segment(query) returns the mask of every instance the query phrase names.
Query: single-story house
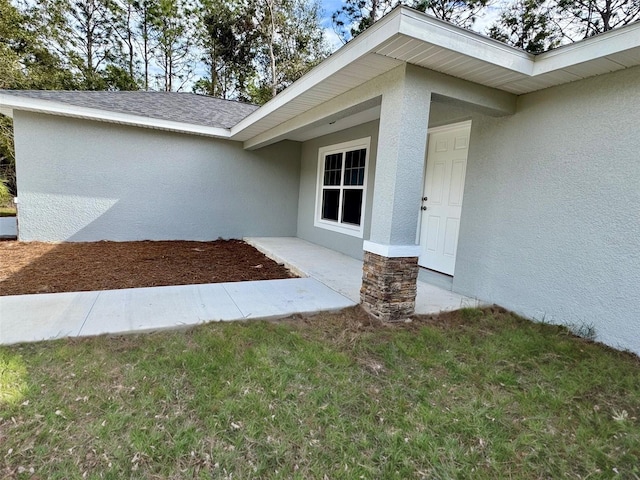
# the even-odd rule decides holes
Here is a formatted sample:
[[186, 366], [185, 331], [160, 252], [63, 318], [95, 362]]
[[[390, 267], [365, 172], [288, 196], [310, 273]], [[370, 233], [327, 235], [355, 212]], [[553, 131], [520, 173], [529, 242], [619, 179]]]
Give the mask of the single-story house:
[[70, 241], [168, 239], [205, 240], [251, 236], [295, 236], [364, 260], [362, 302], [374, 315], [387, 320], [403, 318], [413, 311], [417, 270], [422, 267], [448, 276], [453, 291], [503, 306], [535, 320], [592, 327], [601, 342], [640, 353], [640, 22], [535, 56], [407, 8], [397, 8], [262, 107], [189, 94], [134, 92], [0, 92], [0, 110], [14, 118], [19, 208], [19, 236], [22, 241]]

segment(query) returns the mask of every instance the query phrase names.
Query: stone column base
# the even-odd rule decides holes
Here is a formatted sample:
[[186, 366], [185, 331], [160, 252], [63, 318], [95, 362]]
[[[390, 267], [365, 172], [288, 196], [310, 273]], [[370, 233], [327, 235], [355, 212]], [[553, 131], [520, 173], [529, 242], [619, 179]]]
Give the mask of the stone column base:
[[418, 265], [418, 257], [387, 257], [367, 251], [364, 252], [363, 277], [360, 297], [363, 308], [375, 317], [383, 321], [401, 321], [414, 313], [417, 289]]

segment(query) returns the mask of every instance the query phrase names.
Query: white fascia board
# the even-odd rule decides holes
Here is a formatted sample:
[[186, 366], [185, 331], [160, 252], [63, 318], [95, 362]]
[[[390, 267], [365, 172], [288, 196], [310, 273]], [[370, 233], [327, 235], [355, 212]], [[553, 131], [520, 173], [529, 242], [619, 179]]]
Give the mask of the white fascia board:
[[535, 76], [566, 68], [634, 48], [640, 48], [640, 21], [636, 23], [600, 34], [590, 38], [571, 44], [559, 47], [553, 50], [537, 55], [534, 62], [533, 76]]
[[411, 9], [403, 8], [399, 33], [418, 40], [492, 64], [526, 75], [532, 75], [534, 60], [534, 55], [471, 31], [459, 27]]
[[274, 98], [231, 128], [231, 139], [237, 138], [243, 130], [278, 110], [294, 99], [304, 94], [310, 88], [322, 82], [351, 63], [376, 50], [384, 43], [400, 33], [424, 42], [442, 47], [522, 73], [530, 76], [533, 66], [533, 55], [442, 21], [405, 7], [398, 7], [321, 63]]
[[13, 109], [9, 107], [7, 107], [3, 106], [0, 102], [0, 114], [4, 115], [10, 118], [14, 117], [13, 116]]
[[311, 88], [321, 83], [351, 63], [370, 53], [375, 52], [386, 42], [398, 34], [490, 64], [504, 68], [532, 79], [539, 75], [561, 70], [565, 68], [633, 48], [640, 48], [640, 22], [574, 44], [565, 46], [537, 56], [468, 30], [456, 26], [406, 7], [398, 7], [317, 66], [274, 98], [231, 128], [231, 139], [244, 140], [246, 149], [248, 139], [241, 137], [244, 130], [279, 110], [293, 100], [303, 95]]
[[382, 43], [398, 33], [402, 8], [398, 8], [383, 18], [322, 62], [271, 100], [230, 129], [232, 138], [240, 133], [246, 128], [272, 113], [296, 98], [302, 95], [309, 89], [318, 84], [358, 59], [373, 51]]
[[153, 118], [130, 114], [114, 112], [91, 108], [71, 105], [53, 101], [4, 94], [0, 94], [0, 108], [38, 113], [50, 114], [83, 119], [154, 129], [228, 139], [230, 135], [230, 130], [223, 128], [211, 127]]

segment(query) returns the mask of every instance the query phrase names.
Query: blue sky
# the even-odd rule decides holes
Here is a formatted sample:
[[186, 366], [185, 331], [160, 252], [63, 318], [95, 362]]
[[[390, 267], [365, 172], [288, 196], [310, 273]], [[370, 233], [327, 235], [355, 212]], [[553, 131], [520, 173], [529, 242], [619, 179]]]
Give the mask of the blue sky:
[[322, 3], [324, 9], [326, 14], [330, 17], [331, 13], [332, 13], [337, 10], [342, 6], [343, 2], [342, 0], [323, 0]]
[[343, 0], [320, 0], [324, 11], [322, 26], [325, 28], [325, 35], [332, 50], [339, 48], [342, 44], [342, 43], [333, 30], [332, 26], [331, 15], [343, 5]]

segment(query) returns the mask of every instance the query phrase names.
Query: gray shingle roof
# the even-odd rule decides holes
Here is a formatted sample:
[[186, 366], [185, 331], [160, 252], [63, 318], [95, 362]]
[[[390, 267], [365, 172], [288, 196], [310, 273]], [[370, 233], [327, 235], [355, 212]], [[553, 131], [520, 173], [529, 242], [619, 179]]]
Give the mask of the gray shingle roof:
[[0, 90], [0, 94], [5, 94], [57, 102], [80, 107], [92, 108], [106, 111], [137, 115], [152, 118], [203, 126], [223, 128], [231, 128], [259, 107], [254, 105], [190, 93], [125, 91], [121, 92], [97, 91], [50, 91], [28, 90]]

